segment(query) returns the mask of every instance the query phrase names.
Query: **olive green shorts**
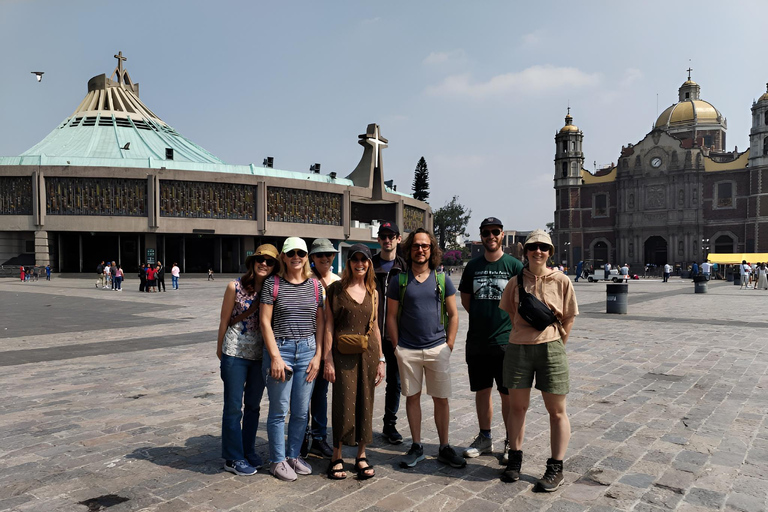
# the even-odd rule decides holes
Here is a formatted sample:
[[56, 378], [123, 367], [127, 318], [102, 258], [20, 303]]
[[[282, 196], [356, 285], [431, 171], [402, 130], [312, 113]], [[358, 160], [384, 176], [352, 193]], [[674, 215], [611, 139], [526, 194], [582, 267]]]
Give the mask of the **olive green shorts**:
[[535, 388], [541, 391], [559, 395], [566, 395], [569, 391], [569, 367], [564, 345], [561, 339], [550, 342], [532, 345], [509, 344], [506, 349], [504, 358], [503, 379], [504, 386], [510, 389], [531, 389], [535, 376]]

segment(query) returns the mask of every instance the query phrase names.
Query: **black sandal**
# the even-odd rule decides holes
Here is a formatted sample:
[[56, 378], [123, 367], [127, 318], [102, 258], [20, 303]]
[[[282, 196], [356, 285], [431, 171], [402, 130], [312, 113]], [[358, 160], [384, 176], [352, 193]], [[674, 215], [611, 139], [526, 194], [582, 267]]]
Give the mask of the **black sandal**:
[[[364, 457], [362, 458], [356, 458], [355, 463], [354, 469], [356, 470], [358, 480], [366, 480], [374, 477], [375, 473], [374, 466], [369, 464], [365, 467], [361, 467], [360, 464], [362, 461], [368, 463], [368, 459]], [[367, 474], [365, 473], [370, 470], [374, 471], [373, 474]]]
[[[343, 473], [347, 473], [344, 467], [344, 463], [343, 459], [337, 459], [329, 464], [327, 471], [327, 475], [329, 479], [336, 480], [342, 480], [347, 478], [346, 474], [339, 476]], [[335, 466], [340, 464], [342, 466], [341, 469], [334, 469]]]

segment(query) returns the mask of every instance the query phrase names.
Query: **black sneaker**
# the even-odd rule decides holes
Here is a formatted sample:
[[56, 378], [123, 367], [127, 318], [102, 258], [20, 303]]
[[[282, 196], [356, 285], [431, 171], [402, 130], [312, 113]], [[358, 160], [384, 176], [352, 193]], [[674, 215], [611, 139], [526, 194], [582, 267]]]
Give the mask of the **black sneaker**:
[[537, 481], [537, 485], [539, 489], [546, 492], [550, 492], [554, 491], [560, 487], [564, 481], [563, 472], [563, 460], [548, 459], [547, 461], [545, 473], [542, 478]]
[[519, 480], [522, 464], [523, 452], [519, 450], [508, 450], [508, 462], [505, 469], [502, 473], [501, 480], [505, 482], [514, 482]]
[[440, 449], [438, 453], [438, 461], [449, 465], [455, 468], [464, 468], [467, 464], [465, 459], [457, 454], [453, 448], [449, 445], [447, 445]]
[[331, 447], [327, 442], [326, 439], [313, 439], [309, 453], [317, 456], [323, 458], [330, 459], [333, 454], [333, 451]]
[[425, 457], [422, 444], [413, 443], [411, 447], [407, 453], [403, 457], [400, 462], [400, 466], [403, 468], [413, 468], [419, 462], [425, 459]]
[[391, 444], [396, 445], [403, 443], [403, 436], [399, 433], [394, 425], [386, 425], [383, 430], [383, 436], [385, 440]]

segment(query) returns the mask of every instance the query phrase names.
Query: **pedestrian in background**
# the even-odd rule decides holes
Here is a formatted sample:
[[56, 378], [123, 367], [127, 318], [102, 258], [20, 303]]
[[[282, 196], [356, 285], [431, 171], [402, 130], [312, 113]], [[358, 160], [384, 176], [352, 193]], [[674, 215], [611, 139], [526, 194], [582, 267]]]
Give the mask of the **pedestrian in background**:
[[180, 274], [180, 268], [178, 267], [178, 263], [174, 262], [173, 266], [171, 270], [172, 280], [172, 288], [178, 290], [178, 282]]
[[159, 260], [156, 269], [157, 292], [160, 292], [162, 286], [162, 292], [166, 292], [164, 279], [165, 275], [165, 268]]

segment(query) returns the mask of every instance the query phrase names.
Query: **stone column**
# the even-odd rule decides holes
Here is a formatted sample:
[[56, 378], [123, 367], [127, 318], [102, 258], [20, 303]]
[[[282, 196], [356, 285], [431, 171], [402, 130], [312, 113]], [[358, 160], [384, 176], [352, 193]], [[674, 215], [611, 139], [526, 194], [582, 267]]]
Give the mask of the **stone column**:
[[35, 260], [35, 264], [39, 266], [45, 266], [51, 263], [49, 246], [48, 233], [44, 230], [36, 230], [34, 234]]

